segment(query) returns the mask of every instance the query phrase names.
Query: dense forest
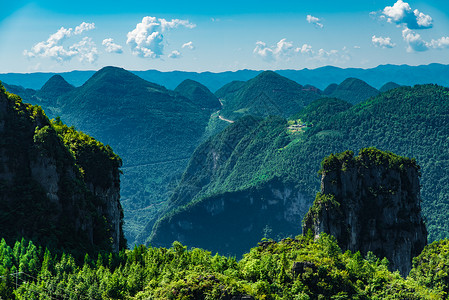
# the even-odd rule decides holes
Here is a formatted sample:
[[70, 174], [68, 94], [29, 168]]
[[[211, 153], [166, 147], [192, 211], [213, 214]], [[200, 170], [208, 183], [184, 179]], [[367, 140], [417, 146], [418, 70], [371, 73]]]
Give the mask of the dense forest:
[[3, 239], [0, 243], [0, 298], [5, 299], [189, 299], [440, 299], [445, 298], [449, 289], [448, 265], [448, 240], [436, 242], [426, 247], [422, 254], [414, 260], [414, 266], [408, 278], [404, 279], [397, 272], [393, 273], [388, 270], [389, 260], [378, 258], [369, 252], [364, 258], [360, 253], [342, 252], [335, 240], [330, 236], [323, 234], [316, 240], [312, 234], [275, 242], [271, 240], [263, 241], [239, 260], [233, 257], [219, 256], [198, 248], [190, 249], [176, 241], [170, 249], [140, 246], [117, 253], [102, 253], [94, 257], [86, 255], [83, 261], [78, 262], [69, 254], [56, 255], [49, 250], [23, 240], [10, 246]]

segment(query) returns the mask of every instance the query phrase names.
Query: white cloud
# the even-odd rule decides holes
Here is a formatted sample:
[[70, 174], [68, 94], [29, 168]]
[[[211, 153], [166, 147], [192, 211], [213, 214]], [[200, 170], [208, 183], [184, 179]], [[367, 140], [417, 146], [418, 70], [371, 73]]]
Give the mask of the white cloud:
[[95, 62], [97, 55], [97, 51], [91, 40], [89, 41], [83, 39], [80, 43], [74, 44], [67, 49], [63, 46], [63, 42], [74, 35], [79, 35], [86, 31], [94, 29], [95, 27], [94, 23], [87, 23], [83, 22], [73, 30], [73, 28], [67, 28], [62, 27], [55, 33], [50, 35], [50, 37], [45, 41], [40, 42], [36, 44], [29, 50], [24, 50], [23, 54], [29, 58], [38, 57], [44, 57], [53, 59], [59, 62], [61, 62], [69, 60], [78, 55], [81, 61]]
[[307, 15], [306, 19], [308, 23], [312, 24], [316, 27], [318, 28], [322, 28], [325, 26], [321, 23], [321, 19], [318, 18], [311, 15]]
[[84, 37], [81, 41], [71, 46], [70, 49], [71, 50], [76, 52], [79, 60], [81, 62], [86, 62], [91, 63], [95, 62], [98, 58], [98, 51], [96, 47], [96, 45], [92, 40], [92, 39], [88, 37]]
[[429, 50], [429, 44], [422, 39], [421, 35], [407, 28], [402, 31], [403, 38], [404, 40], [407, 44], [407, 52], [411, 52], [415, 51], [420, 52]]
[[105, 39], [102, 41], [102, 45], [106, 47], [105, 48], [106, 52], [111, 53], [119, 53], [117, 54], [123, 53], [123, 50], [122, 46], [118, 45], [119, 44], [114, 43], [112, 38], [107, 38], [109, 39]]
[[396, 44], [392, 42], [390, 37], [376, 37], [374, 34], [372, 37], [372, 42], [374, 46], [384, 48], [392, 48], [396, 46]]
[[295, 55], [303, 55], [308, 57], [308, 60], [314, 60], [322, 62], [335, 63], [343, 63], [349, 61], [351, 58], [349, 51], [345, 46], [341, 51], [337, 50], [330, 50], [320, 49], [315, 51], [312, 46], [308, 44], [304, 44], [300, 47], [294, 48], [293, 43], [285, 40], [287, 39], [281, 39], [276, 45], [271, 47], [267, 46], [263, 41], [258, 41], [255, 48], [252, 52], [268, 61], [275, 61], [279, 60], [284, 59], [288, 60]]
[[272, 61], [287, 58], [291, 56], [294, 52], [293, 43], [289, 42], [284, 38], [279, 41], [276, 46], [268, 47], [263, 41], [258, 41], [254, 50], [253, 49], [253, 53], [261, 57], [267, 61]]
[[307, 44], [303, 44], [300, 48], [295, 49], [296, 52], [299, 52], [303, 54], [313, 55], [314, 53], [313, 49], [312, 51], [312, 46]]
[[173, 59], [179, 58], [181, 57], [181, 53], [179, 51], [175, 50], [171, 52], [168, 57], [171, 58], [175, 58]]
[[425, 29], [433, 27], [433, 20], [430, 15], [427, 15], [421, 12], [417, 9], [413, 10], [407, 2], [403, 2], [403, 0], [399, 0], [392, 6], [388, 6], [383, 9], [381, 18], [386, 19], [390, 23], [394, 23], [399, 25], [404, 24], [407, 28], [412, 29]]
[[183, 48], [187, 48], [191, 50], [194, 50], [195, 48], [195, 46], [194, 46], [192, 41], [190, 41], [188, 42], [183, 44], [182, 47]]
[[430, 44], [432, 48], [439, 49], [449, 48], [449, 37], [443, 37], [437, 40], [432, 40]]
[[77, 35], [81, 34], [85, 31], [89, 31], [90, 30], [95, 29], [95, 23], [88, 23], [84, 22], [75, 28], [74, 34]]
[[161, 18], [147, 16], [142, 19], [142, 22], [137, 24], [135, 29], [127, 33], [127, 44], [131, 46], [134, 55], [151, 58], [158, 58], [163, 55], [164, 45], [164, 39], [163, 32], [179, 27], [193, 28], [197, 25], [191, 23], [187, 20], [172, 19], [171, 22]]

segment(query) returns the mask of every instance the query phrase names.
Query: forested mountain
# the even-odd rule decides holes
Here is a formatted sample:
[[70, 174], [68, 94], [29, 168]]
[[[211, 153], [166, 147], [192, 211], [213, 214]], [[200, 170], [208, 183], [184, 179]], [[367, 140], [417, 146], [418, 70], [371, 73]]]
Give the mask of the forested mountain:
[[352, 104], [356, 104], [365, 100], [371, 97], [379, 94], [378, 90], [372, 87], [365, 82], [359, 79], [355, 78], [347, 78], [337, 86], [330, 85], [326, 88], [325, 93], [330, 97], [338, 98], [346, 101]]
[[[434, 85], [419, 85], [414, 87], [401, 87], [382, 94], [352, 107], [339, 100], [326, 99], [310, 104], [315, 109], [307, 108], [288, 122], [280, 118], [271, 118], [264, 120], [247, 117], [233, 124], [220, 134], [212, 138], [197, 148], [171, 200], [176, 209], [159, 220], [154, 228], [149, 241], [154, 245], [169, 245], [174, 239], [193, 245], [197, 243], [205, 248], [226, 253], [241, 253], [247, 249], [248, 240], [295, 233], [298, 228], [288, 224], [289, 217], [293, 214], [297, 221], [305, 214], [319, 187], [318, 166], [320, 161], [326, 154], [359, 149], [370, 146], [390, 150], [407, 157], [415, 157], [422, 168], [422, 206], [431, 241], [449, 236], [449, 225], [444, 221], [449, 213], [449, 206], [445, 200], [449, 194], [445, 178], [449, 177], [447, 146], [449, 114], [449, 89]], [[240, 237], [228, 245], [223, 241], [238, 233], [237, 229], [220, 236], [220, 231], [230, 225], [229, 220], [240, 225]], [[208, 247], [206, 240], [196, 241], [193, 230], [215, 233]], [[258, 210], [274, 206], [271, 214]]]
[[174, 91], [185, 97], [193, 102], [200, 107], [215, 110], [220, 109], [221, 105], [217, 97], [206, 88], [205, 86], [198, 82], [192, 80], [186, 79], [176, 87]]
[[216, 94], [224, 105], [219, 114], [228, 119], [235, 120], [245, 115], [249, 115], [265, 117], [271, 115], [276, 115], [286, 117], [297, 112], [312, 101], [320, 97], [318, 92], [310, 88], [305, 88], [299, 84], [275, 73], [271, 71], [265, 71], [254, 78], [242, 84], [239, 82], [232, 82], [216, 92]]
[[384, 93], [382, 92], [386, 92], [392, 89], [394, 89], [400, 87], [400, 85], [394, 82], [388, 82], [382, 86], [379, 90], [379, 92]]
[[56, 100], [59, 97], [72, 91], [75, 87], [67, 82], [62, 76], [58, 75], [54, 75], [44, 84], [40, 90], [36, 92], [35, 96], [37, 101], [43, 102], [47, 102], [52, 100]]
[[8, 93], [0, 84], [0, 208], [1, 236], [10, 242], [23, 237], [33, 240], [39, 244], [55, 249], [63, 249], [82, 257], [87, 252], [92, 254], [97, 251], [117, 251], [127, 245], [122, 232], [123, 213], [120, 203], [120, 181], [119, 177], [121, 160], [109, 146], [105, 146], [91, 137], [66, 126], [59, 121], [50, 122], [40, 107], [24, 104], [18, 96]]
[[210, 115], [210, 110], [204, 110], [201, 105], [159, 85], [148, 82], [123, 69], [111, 67], [106, 67], [97, 72], [83, 85], [49, 102], [51, 106], [44, 107], [54, 116], [60, 116], [63, 121], [109, 144], [123, 158], [122, 195], [122, 204], [125, 211], [125, 232], [132, 244], [144, 224], [164, 206], [164, 200], [169, 197], [171, 186], [180, 175], [203, 134]]

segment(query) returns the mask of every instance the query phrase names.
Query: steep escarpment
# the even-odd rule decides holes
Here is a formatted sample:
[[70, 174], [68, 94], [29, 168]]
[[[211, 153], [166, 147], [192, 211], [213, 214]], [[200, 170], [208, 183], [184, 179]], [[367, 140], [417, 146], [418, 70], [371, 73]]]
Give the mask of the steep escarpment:
[[2, 236], [8, 240], [13, 240], [24, 237], [51, 247], [63, 248], [76, 254], [101, 250], [110, 250], [117, 251], [126, 244], [121, 228], [123, 215], [120, 203], [120, 189], [119, 168], [121, 164], [120, 158], [113, 153], [111, 148], [100, 143], [88, 136], [64, 125], [60, 121], [50, 122], [40, 107], [22, 103], [20, 97], [8, 93], [0, 86], [0, 218], [2, 222]]
[[246, 189], [241, 191], [227, 192], [203, 198], [199, 201], [161, 219], [155, 226], [150, 242], [152, 246], [168, 246], [175, 240], [191, 245], [227, 255], [240, 256], [263, 238], [274, 238], [278, 239], [288, 236], [293, 236], [299, 234], [298, 225], [302, 213], [307, 210], [308, 204], [301, 192], [295, 188], [294, 183], [287, 184], [279, 180], [275, 179], [262, 186]]
[[412, 258], [418, 255], [427, 243], [427, 231], [421, 213], [421, 206], [419, 176], [419, 167], [414, 160], [398, 156], [372, 148], [361, 149], [358, 156], [354, 157], [351, 151], [327, 157], [322, 164], [321, 192], [317, 196], [313, 205], [304, 219], [303, 232], [310, 230], [316, 235], [322, 232], [330, 234], [337, 238], [340, 247], [344, 250], [359, 251], [365, 254], [370, 250], [379, 257], [388, 257], [392, 270], [399, 270], [402, 275], [407, 275], [412, 266]]

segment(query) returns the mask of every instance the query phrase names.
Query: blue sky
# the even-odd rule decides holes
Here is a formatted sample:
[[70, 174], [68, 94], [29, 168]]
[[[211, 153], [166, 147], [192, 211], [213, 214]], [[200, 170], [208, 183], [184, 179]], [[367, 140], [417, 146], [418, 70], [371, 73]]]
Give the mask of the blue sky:
[[156, 69], [161, 70], [211, 71], [215, 72], [243, 69], [293, 69], [314, 68], [327, 65], [368, 68], [383, 64], [403, 64], [416, 65], [434, 63], [449, 64], [449, 2], [440, 0], [424, 1], [401, 0], [381, 1], [374, 0], [358, 1], [265, 1], [178, 1], [95, 1], [79, 0], [75, 2], [47, 0], [43, 1], [16, 0], [2, 3], [0, 13], [0, 73], [13, 72], [58, 72], [76, 70], [96, 70], [108, 65], [120, 66], [132, 70]]

